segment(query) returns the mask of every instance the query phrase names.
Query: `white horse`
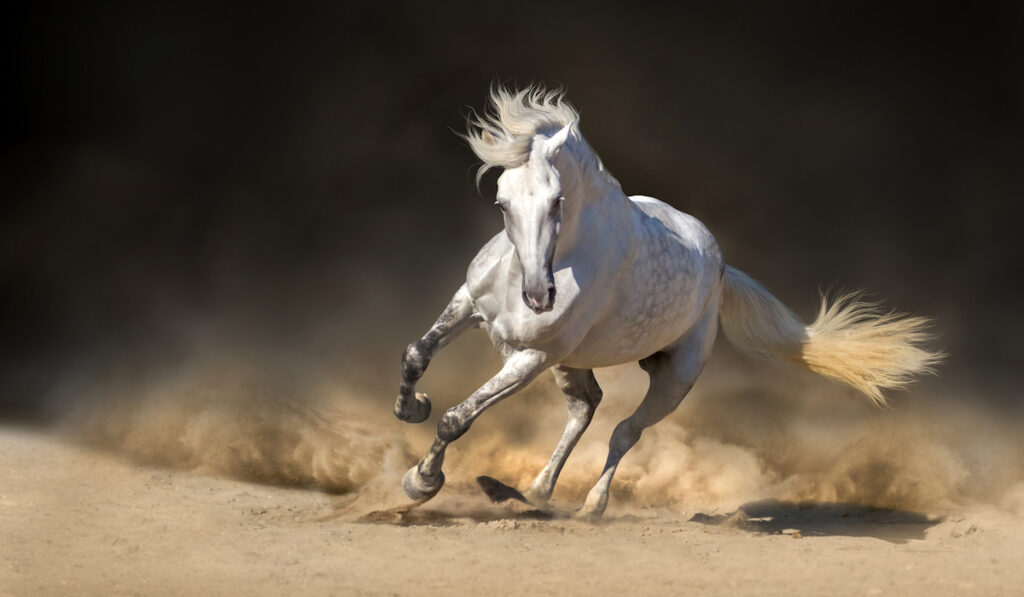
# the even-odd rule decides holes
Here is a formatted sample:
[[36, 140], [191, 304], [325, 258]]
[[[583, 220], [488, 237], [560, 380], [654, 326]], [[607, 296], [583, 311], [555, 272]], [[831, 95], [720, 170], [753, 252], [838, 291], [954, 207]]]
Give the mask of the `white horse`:
[[402, 488], [411, 499], [427, 500], [440, 491], [445, 479], [441, 469], [447, 445], [461, 436], [486, 409], [521, 389], [549, 368], [569, 401], [569, 421], [551, 459], [524, 493], [485, 477], [480, 483], [496, 502], [511, 496], [542, 508], [548, 502], [565, 461], [589, 423], [603, 395], [591, 370], [635, 360], [650, 375], [650, 389], [635, 412], [615, 427], [605, 467], [578, 515], [600, 517], [607, 505], [610, 485], [618, 464], [646, 429], [674, 411], [693, 385], [711, 351], [720, 320], [728, 339], [747, 354], [790, 361], [862, 391], [876, 404], [885, 405], [882, 389], [901, 386], [917, 373], [926, 372], [940, 356], [923, 348], [927, 320], [882, 313], [850, 296], [823, 303], [814, 324], [806, 325], [756, 281], [726, 264], [713, 236], [698, 220], [658, 200], [641, 196], [627, 197], [580, 133], [578, 114], [560, 92], [533, 86], [515, 93], [499, 86], [491, 91], [489, 112], [469, 120], [466, 140], [483, 163], [477, 179], [489, 168], [501, 166], [496, 204], [504, 215], [505, 228], [483, 247], [469, 266], [467, 279], [430, 330], [406, 349], [402, 361], [402, 381], [394, 412], [403, 421], [420, 423], [430, 415], [430, 399], [414, 389], [435, 352], [467, 328], [483, 327], [504, 360], [504, 367], [465, 401], [447, 411], [439, 420], [436, 439], [426, 456], [403, 477]]

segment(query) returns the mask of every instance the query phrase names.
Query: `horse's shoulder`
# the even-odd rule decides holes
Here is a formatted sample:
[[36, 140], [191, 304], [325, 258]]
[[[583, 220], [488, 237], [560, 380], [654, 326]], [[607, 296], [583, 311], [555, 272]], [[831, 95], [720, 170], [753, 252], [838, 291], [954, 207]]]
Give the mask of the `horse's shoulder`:
[[511, 251], [511, 243], [503, 230], [490, 239], [478, 252], [471, 262], [467, 271], [467, 287], [470, 293], [474, 298], [479, 297], [494, 280], [495, 272], [503, 257]]

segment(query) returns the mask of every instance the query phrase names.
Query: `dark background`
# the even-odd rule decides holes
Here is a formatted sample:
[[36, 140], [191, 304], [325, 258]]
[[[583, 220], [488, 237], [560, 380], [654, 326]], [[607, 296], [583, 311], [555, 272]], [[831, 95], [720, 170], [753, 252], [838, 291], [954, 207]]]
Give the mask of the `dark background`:
[[105, 3], [69, 7], [36, 3], [13, 10], [5, 34], [8, 87], [3, 166], [8, 191], [0, 224], [2, 418], [46, 419], [65, 380], [174, 367], [200, 353], [229, 353], [278, 367], [325, 367], [361, 386], [393, 389], [402, 347], [427, 328], [459, 283], [476, 248], [501, 227], [491, 202], [493, 173], [477, 193], [471, 180], [475, 158], [457, 136], [470, 106], [480, 110], [492, 81], [562, 83], [582, 115], [582, 130], [627, 193], [654, 195], [702, 219], [716, 235], [730, 263], [760, 279], [805, 317], [812, 316], [818, 288], [866, 288], [889, 306], [938, 318], [939, 343], [950, 353], [942, 383], [971, 388], [979, 399], [1019, 403], [1022, 324], [1019, 308], [1024, 268], [1019, 218], [1024, 176], [1024, 12], [1019, 3], [960, 6], [764, 2], [681, 5], [667, 13], [624, 3], [620, 8], [523, 3], [446, 3], [443, 9], [420, 3], [254, 5]]

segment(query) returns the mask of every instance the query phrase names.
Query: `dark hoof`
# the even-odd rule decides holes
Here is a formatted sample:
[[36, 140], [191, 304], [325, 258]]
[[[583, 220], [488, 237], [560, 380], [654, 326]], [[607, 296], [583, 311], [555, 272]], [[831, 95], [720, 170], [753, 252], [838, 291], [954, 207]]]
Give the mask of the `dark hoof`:
[[500, 503], [512, 499], [526, 504], [530, 503], [523, 494], [515, 488], [507, 485], [489, 476], [479, 476], [476, 480], [484, 492], [493, 503]]
[[539, 519], [566, 519], [571, 517], [571, 513], [565, 511], [552, 506], [546, 500], [542, 501], [534, 498], [489, 476], [481, 476], [476, 479], [481, 488], [493, 503], [500, 503], [512, 499], [535, 509], [524, 514]]
[[[427, 394], [417, 392], [412, 400], [408, 401], [404, 409], [400, 409], [396, 404], [395, 416], [402, 421], [410, 423], [422, 423], [428, 419], [431, 411], [431, 403]], [[399, 404], [401, 404], [401, 398], [399, 398]]]
[[402, 483], [402, 488], [405, 494], [410, 498], [417, 501], [425, 501], [430, 499], [438, 493], [445, 483], [445, 477], [443, 472], [439, 472], [437, 476], [430, 482], [419, 474], [418, 465], [412, 468], [403, 476]]

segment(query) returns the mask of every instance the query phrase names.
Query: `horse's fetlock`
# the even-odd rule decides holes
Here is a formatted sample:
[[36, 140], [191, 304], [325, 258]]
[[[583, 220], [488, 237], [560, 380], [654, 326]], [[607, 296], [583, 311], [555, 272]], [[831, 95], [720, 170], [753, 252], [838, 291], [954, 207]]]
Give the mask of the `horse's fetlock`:
[[406, 379], [415, 380], [422, 376], [430, 360], [430, 353], [426, 344], [421, 339], [408, 345], [403, 355], [402, 360], [403, 375]]

